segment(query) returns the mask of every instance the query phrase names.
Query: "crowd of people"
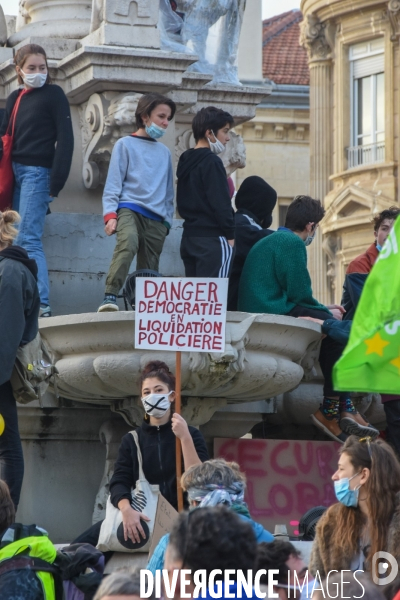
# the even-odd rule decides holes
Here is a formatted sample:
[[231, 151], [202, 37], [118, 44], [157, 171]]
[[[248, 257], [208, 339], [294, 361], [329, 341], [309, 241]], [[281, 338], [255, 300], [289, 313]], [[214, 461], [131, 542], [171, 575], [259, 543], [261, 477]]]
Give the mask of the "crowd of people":
[[[366, 280], [400, 212], [396, 206], [375, 215], [373, 223], [374, 243], [347, 267], [342, 304], [326, 306], [314, 298], [305, 249], [311, 244], [325, 212], [320, 201], [304, 195], [296, 196], [288, 209], [284, 226], [270, 229], [278, 193], [260, 177], [247, 177], [236, 193], [220, 157], [229, 141], [234, 117], [217, 107], [205, 107], [195, 115], [192, 125], [195, 147], [181, 154], [177, 170], [177, 207], [184, 224], [180, 250], [186, 277], [229, 277], [228, 309], [306, 319], [320, 323], [324, 336], [318, 357], [324, 377], [324, 396], [320, 407], [311, 417], [314, 425], [341, 445], [337, 470], [332, 476], [337, 502], [326, 510], [318, 523], [309, 566], [293, 544], [278, 540], [251, 516], [245, 502], [246, 477], [237, 464], [209, 458], [203, 435], [174, 411], [175, 377], [166, 364], [156, 359], [143, 367], [140, 382], [144, 419], [136, 431], [140, 452], [130, 432], [122, 439], [109, 488], [111, 504], [120, 512], [124, 539], [130, 550], [139, 549], [149, 534], [147, 513], [132, 506], [132, 490], [140, 475], [140, 460], [146, 481], [159, 487], [161, 493], [177, 510], [176, 437], [180, 440], [184, 470], [181, 485], [185, 493], [185, 509], [177, 518], [170, 534], [161, 538], [146, 568], [152, 574], [165, 570], [174, 589], [173, 598], [192, 597], [197, 583], [191, 578], [184, 594], [173, 572], [202, 570], [208, 575], [220, 569], [214, 581], [220, 597], [239, 597], [238, 580], [225, 581], [225, 571], [263, 572], [258, 582], [268, 598], [315, 597], [399, 599], [400, 578], [384, 587], [378, 585], [382, 575], [375, 557], [381, 552], [390, 553], [397, 566], [400, 562], [400, 396], [382, 396], [388, 424], [387, 444], [363, 414], [358, 412], [349, 393], [335, 391], [331, 373], [347, 342], [353, 317]], [[103, 522], [99, 522], [80, 535], [63, 555], [57, 552], [43, 528], [15, 523], [20, 497], [24, 467], [15, 400], [10, 380], [18, 348], [37, 337], [39, 317], [51, 317], [48, 273], [42, 242], [45, 215], [68, 179], [73, 150], [73, 135], [68, 101], [60, 87], [51, 83], [45, 51], [33, 43], [17, 49], [14, 63], [21, 87], [8, 98], [0, 135], [14, 129], [12, 156], [15, 181], [12, 209], [0, 213], [0, 479], [0, 597], [12, 600], [59, 600], [60, 579], [86, 590], [84, 597], [103, 600], [141, 597], [139, 574], [126, 571], [113, 574], [100, 583], [102, 570], [112, 554], [96, 550]], [[115, 142], [103, 195], [103, 212], [106, 235], [117, 235], [100, 312], [118, 310], [117, 298], [136, 255], [138, 269], [157, 271], [165, 239], [171, 229], [174, 210], [174, 176], [169, 148], [159, 142], [177, 111], [171, 98], [155, 93], [142, 95], [136, 109], [136, 132]], [[252, 579], [246, 597], [256, 598], [256, 581]], [[68, 554], [70, 576], [60, 577]], [[202, 597], [217, 597], [212, 584]], [[95, 576], [84, 579], [89, 562]], [[336, 596], [325, 593], [331, 589], [339, 590]], [[343, 571], [350, 575], [344, 584]]]

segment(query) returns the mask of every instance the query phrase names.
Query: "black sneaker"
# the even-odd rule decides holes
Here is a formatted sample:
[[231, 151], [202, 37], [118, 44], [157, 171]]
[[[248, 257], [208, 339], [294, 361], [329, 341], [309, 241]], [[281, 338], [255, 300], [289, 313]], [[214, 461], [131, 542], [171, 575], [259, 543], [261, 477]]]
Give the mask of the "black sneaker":
[[119, 308], [116, 301], [116, 298], [111, 296], [106, 296], [101, 304], [98, 309], [97, 312], [110, 312], [119, 311]]

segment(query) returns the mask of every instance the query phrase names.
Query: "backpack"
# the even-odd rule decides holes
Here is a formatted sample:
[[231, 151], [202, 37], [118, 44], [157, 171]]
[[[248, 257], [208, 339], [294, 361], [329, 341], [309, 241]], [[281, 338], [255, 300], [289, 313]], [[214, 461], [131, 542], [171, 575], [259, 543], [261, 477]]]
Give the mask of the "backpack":
[[13, 394], [17, 402], [24, 404], [37, 400], [42, 404], [41, 400], [46, 391], [51, 379], [57, 393], [56, 378], [58, 371], [52, 361], [49, 350], [38, 332], [34, 340], [18, 348], [16, 359], [10, 382], [13, 390]]
[[56, 548], [49, 539], [46, 531], [34, 525], [25, 526], [16, 522], [4, 532], [0, 541], [0, 589], [4, 598], [11, 597], [24, 597], [41, 600], [63, 600], [64, 595], [62, 581], [58, 568], [54, 563], [57, 556]]
[[89, 544], [73, 544], [58, 551], [49, 539], [46, 531], [35, 525], [26, 526], [21, 524], [15, 523], [6, 530], [0, 540], [0, 582], [1, 598], [14, 597], [23, 598], [27, 600], [91, 600], [102, 580], [104, 568], [104, 555]]

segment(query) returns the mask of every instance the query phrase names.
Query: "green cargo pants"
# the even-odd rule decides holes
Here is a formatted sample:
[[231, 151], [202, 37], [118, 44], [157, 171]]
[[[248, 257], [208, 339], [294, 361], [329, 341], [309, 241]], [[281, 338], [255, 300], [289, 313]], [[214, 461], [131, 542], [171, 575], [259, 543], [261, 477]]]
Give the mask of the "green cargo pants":
[[116, 233], [117, 241], [106, 281], [106, 294], [118, 295], [127, 277], [133, 259], [137, 254], [137, 269], [148, 269], [158, 271], [159, 265], [159, 259], [167, 232], [166, 226], [162, 223], [146, 217], [127, 208], [123, 208], [118, 211], [118, 217]]

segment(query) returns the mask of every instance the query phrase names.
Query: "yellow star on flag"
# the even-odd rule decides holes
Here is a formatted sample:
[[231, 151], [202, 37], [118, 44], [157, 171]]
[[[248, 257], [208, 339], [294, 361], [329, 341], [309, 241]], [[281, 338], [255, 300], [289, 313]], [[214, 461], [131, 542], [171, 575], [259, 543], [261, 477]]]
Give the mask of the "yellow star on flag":
[[379, 333], [376, 333], [372, 338], [365, 340], [365, 344], [367, 345], [367, 349], [366, 354], [367, 355], [375, 353], [382, 357], [383, 355], [383, 349], [391, 343], [382, 339]]
[[399, 375], [400, 373], [400, 353], [399, 356], [395, 359], [389, 362], [399, 369]]

